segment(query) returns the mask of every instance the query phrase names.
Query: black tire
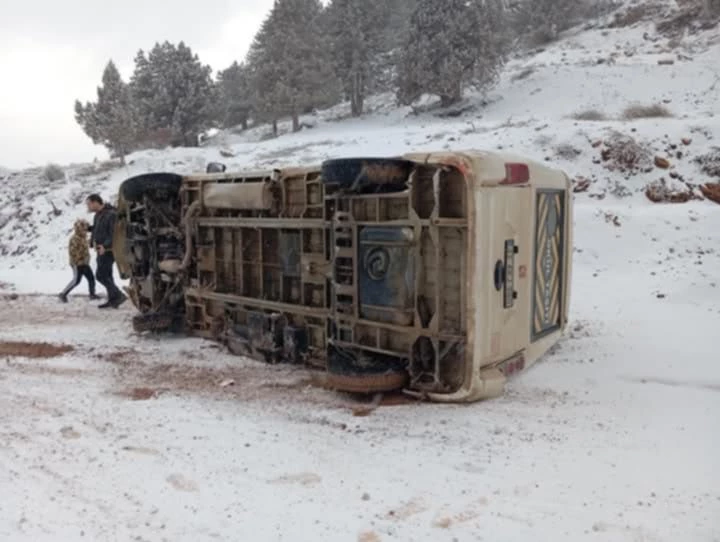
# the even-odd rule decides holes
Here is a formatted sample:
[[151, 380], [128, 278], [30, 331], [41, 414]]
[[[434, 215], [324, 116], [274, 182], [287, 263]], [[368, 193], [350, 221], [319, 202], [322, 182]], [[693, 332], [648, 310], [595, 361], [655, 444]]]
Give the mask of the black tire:
[[179, 194], [182, 181], [182, 177], [180, 175], [168, 173], [158, 173], [156, 174], [145, 174], [130, 178], [124, 181], [120, 187], [120, 194], [124, 200], [131, 202], [141, 202], [146, 194], [151, 196], [155, 199], [167, 199], [175, 197]]
[[180, 332], [181, 323], [179, 318], [167, 313], [146, 313], [144, 314], [139, 314], [133, 317], [132, 323], [134, 331], [138, 333], [151, 332], [149, 333]]
[[337, 159], [325, 161], [322, 165], [322, 179], [325, 184], [338, 186], [342, 191], [354, 193], [382, 193], [402, 191], [406, 188], [407, 179], [415, 166], [413, 162], [400, 159], [374, 158], [349, 158], [347, 159]]
[[400, 389], [406, 386], [409, 380], [409, 375], [406, 369], [406, 362], [400, 359], [379, 355], [373, 355], [369, 357], [353, 350], [336, 348], [331, 345], [328, 350], [327, 369], [327, 383], [333, 389], [350, 393], [367, 394], [392, 391]]

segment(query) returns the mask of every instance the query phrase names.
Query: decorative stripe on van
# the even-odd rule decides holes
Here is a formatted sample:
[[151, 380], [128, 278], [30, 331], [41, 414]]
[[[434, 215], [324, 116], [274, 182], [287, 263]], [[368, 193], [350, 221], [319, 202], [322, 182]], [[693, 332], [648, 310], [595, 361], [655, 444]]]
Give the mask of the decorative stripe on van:
[[537, 190], [536, 195], [536, 220], [533, 301], [532, 342], [536, 341], [562, 327], [562, 295], [564, 276], [563, 248], [565, 240], [564, 224], [565, 226], [564, 207], [566, 194], [564, 190]]

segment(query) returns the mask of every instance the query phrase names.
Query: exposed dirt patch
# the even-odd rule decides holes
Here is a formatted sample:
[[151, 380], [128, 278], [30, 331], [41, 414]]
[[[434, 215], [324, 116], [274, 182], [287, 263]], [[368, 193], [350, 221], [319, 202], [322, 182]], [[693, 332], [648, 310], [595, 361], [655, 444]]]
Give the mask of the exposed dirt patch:
[[134, 401], [143, 401], [152, 399], [158, 396], [160, 392], [157, 389], [145, 387], [137, 387], [117, 392], [117, 395], [130, 399]]
[[247, 401], [268, 401], [274, 403], [300, 403], [350, 411], [352, 415], [360, 417], [371, 415], [377, 408], [415, 404], [419, 401], [400, 392], [371, 395], [340, 394], [323, 386], [323, 373], [292, 365], [269, 365], [238, 358], [238, 366], [229, 365], [224, 367], [202, 365], [202, 355], [199, 364], [188, 364], [185, 360], [174, 363], [157, 362], [135, 349], [120, 349], [106, 354], [98, 353], [97, 358], [117, 364], [116, 376], [118, 385], [113, 394], [136, 401], [152, 399], [169, 392], [176, 394], [192, 393], [211, 398]]
[[[310, 386], [310, 376], [306, 370], [287, 366], [271, 366], [258, 363], [249, 364], [245, 366], [220, 368], [194, 365], [163, 363], [131, 364], [127, 366], [121, 365], [121, 372], [125, 378], [131, 378], [141, 382], [143, 387], [184, 392], [230, 395], [243, 399], [266, 398], [276, 396], [296, 396], [298, 391]], [[226, 385], [232, 381], [235, 385]]]
[[61, 428], [60, 432], [64, 439], [79, 439], [82, 435], [71, 426], [66, 426]]
[[0, 342], [0, 356], [15, 357], [21, 357], [37, 359], [58, 357], [68, 353], [74, 351], [74, 347], [69, 345], [58, 345], [46, 343], [24, 342]]
[[56, 296], [52, 296], [37, 294], [19, 294], [9, 292], [0, 294], [0, 301], [3, 305], [4, 311], [0, 311], [0, 328], [7, 329], [21, 325], [25, 326], [48, 325], [59, 327], [83, 325], [83, 320], [89, 316], [88, 309], [92, 309], [92, 318], [97, 322], [107, 322], [116, 324], [119, 320], [118, 316], [129, 314], [134, 309], [125, 306], [111, 313], [96, 310], [88, 301], [88, 297], [76, 296], [80, 299], [73, 298], [69, 304], [60, 303]]
[[415, 405], [420, 402], [417, 398], [411, 397], [400, 392], [385, 393], [380, 401], [379, 406], [384, 407], [400, 406], [409, 405]]
[[368, 416], [379, 408], [384, 407], [400, 406], [419, 403], [421, 401], [400, 392], [389, 392], [387, 393], [377, 394], [368, 402], [364, 401], [362, 396], [348, 396], [349, 400], [356, 404], [351, 404], [350, 409], [353, 416], [358, 417], [363, 417]]
[[21, 363], [16, 365], [12, 364], [13, 370], [23, 374], [32, 375], [47, 375], [73, 378], [87, 375], [89, 371], [80, 368], [64, 367], [58, 367], [51, 365], [40, 363]]
[[139, 361], [141, 354], [139, 351], [133, 348], [126, 348], [108, 352], [99, 352], [95, 355], [97, 359], [114, 364], [125, 364]]

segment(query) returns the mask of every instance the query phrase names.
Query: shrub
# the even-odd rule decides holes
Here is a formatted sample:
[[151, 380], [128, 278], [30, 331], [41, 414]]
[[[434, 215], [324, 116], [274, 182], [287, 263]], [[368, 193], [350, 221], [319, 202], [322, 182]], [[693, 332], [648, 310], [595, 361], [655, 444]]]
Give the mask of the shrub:
[[555, 148], [556, 153], [559, 158], [566, 160], [573, 160], [582, 154], [582, 151], [570, 144], [566, 143], [562, 143]]
[[673, 116], [670, 110], [666, 107], [660, 104], [648, 105], [635, 104], [630, 106], [629, 106], [624, 110], [622, 115], [625, 120], [630, 120], [648, 118], [668, 118]]
[[51, 182], [55, 182], [61, 180], [65, 178], [65, 173], [62, 167], [56, 164], [51, 163], [46, 166], [43, 171], [43, 176], [47, 181]]
[[618, 171], [629, 174], [635, 174], [645, 169], [652, 167], [651, 153], [645, 146], [637, 142], [634, 138], [614, 131], [606, 140], [601, 155], [602, 160], [606, 168], [612, 171]]
[[574, 114], [572, 116], [573, 119], [581, 121], [603, 121], [608, 119], [605, 114], [598, 110], [591, 109], [589, 110], [581, 111]]
[[695, 161], [700, 167], [702, 172], [707, 175], [713, 177], [720, 177], [720, 147], [715, 147], [711, 152], [697, 157]]

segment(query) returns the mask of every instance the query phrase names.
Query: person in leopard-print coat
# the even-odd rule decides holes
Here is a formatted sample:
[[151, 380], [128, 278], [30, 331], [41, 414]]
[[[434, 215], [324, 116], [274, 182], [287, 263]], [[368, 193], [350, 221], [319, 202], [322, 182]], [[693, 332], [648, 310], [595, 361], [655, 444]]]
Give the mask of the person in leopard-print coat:
[[89, 229], [89, 224], [86, 220], [78, 219], [74, 224], [73, 233], [69, 239], [68, 248], [69, 262], [73, 272], [73, 277], [66, 287], [59, 295], [60, 301], [67, 303], [70, 292], [79, 285], [84, 276], [88, 283], [89, 293], [90, 299], [99, 299], [95, 292], [95, 287], [96, 283], [92, 269], [90, 266], [90, 254], [87, 236]]

